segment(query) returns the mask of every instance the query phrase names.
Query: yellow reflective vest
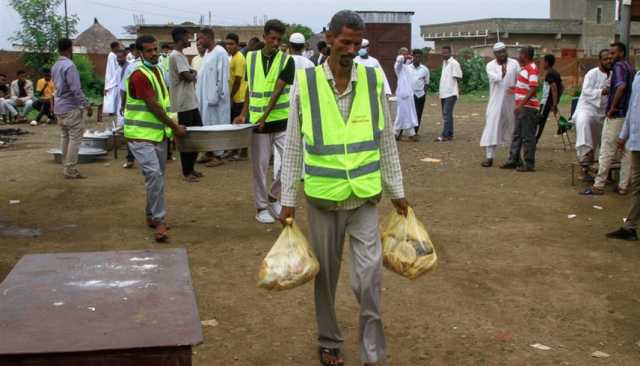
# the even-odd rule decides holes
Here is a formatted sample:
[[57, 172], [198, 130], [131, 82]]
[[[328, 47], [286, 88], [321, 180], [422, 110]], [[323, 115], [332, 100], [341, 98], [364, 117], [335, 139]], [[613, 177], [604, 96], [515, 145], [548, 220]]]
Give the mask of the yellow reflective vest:
[[[262, 50], [249, 52], [247, 55], [247, 80], [249, 96], [249, 102], [250, 122], [255, 123], [262, 117], [272, 96], [281, 72], [285, 67], [290, 57], [279, 50], [273, 59], [272, 64], [267, 75], [265, 76], [262, 59]], [[266, 120], [267, 123], [288, 118], [290, 101], [290, 86], [287, 85], [278, 99], [273, 109]]]
[[344, 121], [331, 86], [328, 81], [322, 65], [309, 69], [299, 70], [296, 77], [300, 86], [299, 95], [300, 107], [302, 120], [301, 127], [305, 143], [304, 161], [305, 165], [304, 189], [307, 196], [312, 198], [338, 202], [343, 201], [354, 195], [360, 198], [370, 198], [382, 194], [382, 181], [380, 167], [380, 136], [384, 126], [384, 114], [381, 102], [383, 94], [383, 77], [379, 69], [353, 64], [357, 69], [358, 78], [354, 88], [354, 97], [348, 121]]
[[146, 66], [140, 61], [135, 69], [125, 81], [125, 85], [127, 92], [127, 97], [124, 114], [124, 134], [126, 139], [135, 139], [146, 140], [154, 142], [160, 142], [173, 136], [173, 131], [149, 110], [145, 102], [141, 99], [133, 98], [129, 89], [129, 81], [134, 72], [139, 71], [147, 78], [152, 86], [156, 96], [157, 101], [167, 114], [170, 112], [170, 96], [160, 69], [158, 70], [160, 74], [160, 78], [156, 77], [153, 71]]

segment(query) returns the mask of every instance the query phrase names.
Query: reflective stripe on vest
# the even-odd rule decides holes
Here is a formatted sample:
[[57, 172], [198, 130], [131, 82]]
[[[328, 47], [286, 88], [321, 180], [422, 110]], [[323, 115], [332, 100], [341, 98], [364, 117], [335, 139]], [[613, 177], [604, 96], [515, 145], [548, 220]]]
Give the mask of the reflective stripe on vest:
[[307, 196], [316, 199], [338, 202], [348, 199], [352, 195], [362, 198], [371, 198], [382, 193], [382, 181], [380, 169], [380, 134], [384, 127], [384, 117], [380, 100], [383, 94], [383, 77], [378, 70], [355, 64], [358, 79], [353, 88], [353, 100], [348, 120], [345, 122], [339, 107], [333, 90], [328, 81], [322, 65], [312, 69], [298, 70], [297, 77], [300, 88], [300, 107], [302, 118], [302, 130], [305, 140], [304, 160], [305, 164], [305, 192]]
[[[290, 57], [280, 51], [274, 56], [272, 65], [265, 77], [261, 51], [254, 51], [247, 54], [248, 83], [250, 122], [255, 123], [260, 119], [265, 112], [276, 87], [279, 75], [285, 67]], [[270, 122], [287, 119], [289, 111], [289, 100], [290, 86], [286, 86], [278, 98], [274, 107], [265, 121]]]
[[125, 138], [130, 139], [141, 139], [156, 142], [160, 142], [165, 139], [173, 136], [173, 131], [162, 123], [162, 121], [151, 112], [144, 101], [140, 99], [136, 99], [131, 96], [129, 85], [130, 78], [134, 72], [139, 71], [147, 78], [153, 89], [157, 100], [166, 113], [170, 110], [170, 98], [169, 93], [164, 81], [162, 72], [159, 68], [160, 79], [156, 77], [154, 72], [140, 62], [134, 70], [125, 81], [125, 85], [127, 92], [127, 97], [124, 114], [124, 130]]

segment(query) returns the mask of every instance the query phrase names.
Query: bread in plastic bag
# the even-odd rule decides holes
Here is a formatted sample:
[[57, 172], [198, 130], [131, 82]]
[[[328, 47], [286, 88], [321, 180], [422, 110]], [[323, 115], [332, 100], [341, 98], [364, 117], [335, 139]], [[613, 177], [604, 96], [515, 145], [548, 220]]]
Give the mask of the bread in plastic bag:
[[436, 267], [437, 260], [437, 256], [431, 240], [424, 226], [418, 221], [412, 208], [409, 208], [407, 217], [402, 216], [395, 211], [391, 213], [382, 228], [383, 259], [385, 267], [403, 276], [413, 280], [425, 274]]
[[319, 263], [303, 233], [295, 223], [291, 222], [291, 224], [286, 225], [279, 237], [263, 261], [259, 273], [258, 287], [268, 290], [272, 290], [277, 291], [289, 289], [302, 285], [315, 278], [319, 270]]

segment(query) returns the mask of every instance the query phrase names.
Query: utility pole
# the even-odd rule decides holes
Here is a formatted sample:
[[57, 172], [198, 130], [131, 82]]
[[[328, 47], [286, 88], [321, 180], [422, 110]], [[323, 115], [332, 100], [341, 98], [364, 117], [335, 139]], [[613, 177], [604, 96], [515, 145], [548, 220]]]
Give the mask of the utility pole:
[[620, 41], [627, 46], [627, 49], [629, 49], [630, 43], [631, 14], [631, 0], [620, 0], [620, 19], [619, 23]]
[[64, 0], [64, 4], [65, 20], [65, 28], [66, 38], [69, 38], [69, 32], [68, 15], [67, 4], [67, 0]]

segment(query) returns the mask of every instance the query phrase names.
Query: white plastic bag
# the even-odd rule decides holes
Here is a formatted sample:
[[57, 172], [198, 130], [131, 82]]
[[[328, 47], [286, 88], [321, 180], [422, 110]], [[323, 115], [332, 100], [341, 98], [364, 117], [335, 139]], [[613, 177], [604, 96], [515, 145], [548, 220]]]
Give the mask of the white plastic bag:
[[259, 273], [258, 287], [270, 290], [279, 291], [293, 288], [302, 285], [315, 278], [319, 270], [319, 264], [306, 238], [297, 225], [293, 221], [285, 227], [274, 245], [263, 261]]

